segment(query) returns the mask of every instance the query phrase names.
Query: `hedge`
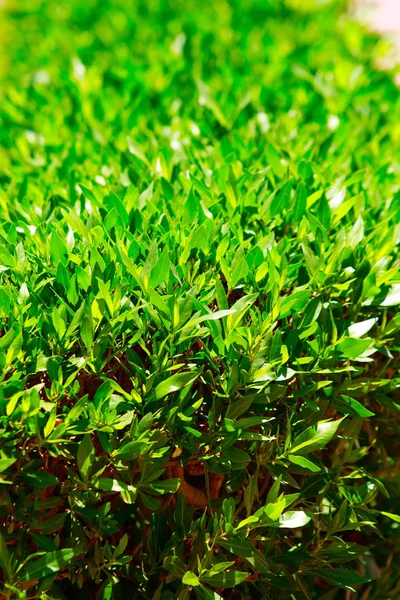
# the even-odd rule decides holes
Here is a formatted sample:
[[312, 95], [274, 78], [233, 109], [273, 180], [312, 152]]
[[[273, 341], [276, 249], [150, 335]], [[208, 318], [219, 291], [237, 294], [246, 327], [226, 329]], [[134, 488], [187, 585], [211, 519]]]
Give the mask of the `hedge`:
[[366, 33], [350, 15], [344, 1], [290, 0], [220, 0], [215, 4], [191, 0], [60, 0], [9, 1], [0, 17], [3, 40], [0, 183], [0, 598], [189, 600], [312, 599], [394, 600], [400, 596], [400, 437], [399, 358], [400, 330], [400, 226], [399, 93], [391, 74], [375, 68], [387, 50], [386, 43]]

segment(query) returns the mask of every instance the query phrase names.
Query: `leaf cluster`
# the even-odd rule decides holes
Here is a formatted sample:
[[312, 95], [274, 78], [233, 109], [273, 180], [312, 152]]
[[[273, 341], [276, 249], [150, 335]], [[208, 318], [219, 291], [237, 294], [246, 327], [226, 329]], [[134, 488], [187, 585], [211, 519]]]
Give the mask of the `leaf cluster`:
[[399, 417], [400, 274], [399, 97], [391, 76], [374, 69], [385, 48], [350, 19], [343, 1], [235, 0], [210, 4], [164, 0], [23, 1], [10, 2], [1, 17], [7, 47], [1, 106], [0, 215], [0, 571], [2, 598], [202, 600], [266, 598], [331, 600], [349, 596], [379, 600], [399, 597], [399, 521], [400, 476]]

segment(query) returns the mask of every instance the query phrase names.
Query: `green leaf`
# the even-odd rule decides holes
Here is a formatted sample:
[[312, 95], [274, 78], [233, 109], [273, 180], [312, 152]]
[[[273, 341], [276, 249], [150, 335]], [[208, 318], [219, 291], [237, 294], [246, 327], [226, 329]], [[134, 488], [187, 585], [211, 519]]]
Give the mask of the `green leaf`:
[[193, 384], [201, 372], [198, 370], [196, 371], [192, 371], [179, 373], [172, 376], [168, 378], [156, 386], [154, 393], [155, 400], [159, 400], [171, 393], [178, 391], [189, 385]]
[[8, 267], [15, 267], [15, 260], [14, 258], [3, 244], [0, 243], [0, 265]]
[[288, 455], [288, 459], [291, 463], [301, 467], [315, 473], [316, 472], [320, 472], [321, 470], [317, 465], [305, 457], [293, 455]]
[[89, 471], [94, 461], [95, 457], [95, 453], [93, 445], [89, 435], [85, 435], [82, 439], [78, 447], [77, 460], [77, 464], [82, 476], [87, 479]]
[[270, 503], [275, 503], [279, 496], [280, 487], [282, 482], [282, 475], [279, 475], [272, 485], [268, 492], [267, 499], [267, 504]]
[[276, 502], [267, 504], [264, 508], [264, 514], [270, 519], [274, 521], [280, 518], [284, 509], [285, 509], [286, 505], [286, 503], [284, 499], [280, 499], [282, 500], [277, 500]]
[[343, 419], [332, 421], [322, 421], [317, 424], [317, 426], [312, 426], [308, 428], [302, 433], [294, 439], [290, 449], [290, 454], [298, 454], [302, 455], [322, 449], [333, 437]]
[[8, 330], [1, 338], [0, 336], [0, 350], [4, 350], [9, 347], [12, 342], [16, 336], [16, 331], [13, 329]]
[[145, 453], [148, 447], [146, 442], [133, 441], [127, 443], [122, 446], [116, 451], [115, 456], [120, 459], [131, 460], [138, 458], [141, 454]]
[[230, 571], [221, 573], [211, 576], [206, 575], [202, 575], [200, 579], [201, 582], [216, 588], [223, 588], [225, 589], [234, 587], [238, 585], [244, 581], [248, 576], [248, 572], [234, 571]]
[[199, 209], [199, 204], [194, 190], [194, 186], [192, 186], [189, 193], [186, 201], [184, 204], [184, 213], [186, 218], [190, 224], [194, 223], [198, 215]]
[[57, 232], [53, 231], [50, 237], [50, 252], [51, 258], [55, 266], [56, 266], [60, 263], [65, 266], [68, 262], [68, 250], [65, 244]]
[[286, 170], [285, 166], [281, 163], [281, 159], [275, 147], [271, 144], [267, 144], [266, 149], [266, 154], [267, 160], [278, 177], [282, 178], [285, 174]]
[[198, 324], [209, 321], [219, 320], [225, 317], [234, 313], [236, 311], [232, 310], [223, 310], [212, 313], [194, 318], [188, 321], [180, 330], [181, 331], [188, 328], [193, 327]]
[[0, 532], [0, 565], [4, 573], [6, 583], [7, 582], [11, 582], [13, 578], [13, 569], [11, 556], [6, 543], [4, 536]]
[[88, 351], [92, 348], [94, 336], [94, 331], [93, 322], [91, 318], [88, 314], [84, 314], [81, 321], [80, 328], [80, 333], [83, 341]]
[[345, 395], [341, 395], [340, 398], [334, 401], [334, 407], [338, 410], [344, 414], [348, 414], [357, 417], [357, 416], [366, 418], [367, 417], [371, 417], [376, 414], [372, 412], [355, 399]]
[[226, 415], [227, 418], [232, 419], [236, 419], [248, 410], [251, 406], [254, 400], [254, 395], [250, 395], [241, 399], [229, 405]]
[[340, 342], [337, 346], [338, 350], [342, 353], [343, 357], [354, 360], [358, 358], [367, 350], [371, 347], [372, 340], [366, 339], [360, 339], [349, 337]]
[[[273, 198], [270, 210], [271, 212], [271, 216], [273, 217], [281, 213], [284, 208], [286, 212], [289, 205], [291, 191], [293, 187], [294, 183], [294, 179], [292, 178], [285, 182], [278, 192]], [[282, 164], [281, 177], [284, 173], [285, 169]], [[277, 162], [274, 161], [275, 167], [275, 171], [277, 166]]]
[[[237, 537], [233, 537], [228, 540], [218, 540], [218, 545], [232, 553], [233, 555], [238, 556], [245, 558], [254, 556], [256, 550], [248, 540], [242, 539]], [[258, 522], [257, 518], [254, 522]]]
[[200, 583], [199, 579], [196, 574], [191, 571], [187, 571], [184, 575], [182, 579], [182, 583], [195, 587], [200, 585]]
[[117, 481], [119, 480], [104, 477], [98, 479], [93, 482], [94, 487], [106, 491], [110, 491], [121, 492], [126, 490], [130, 488], [134, 489], [133, 486], [129, 486], [122, 481]]
[[210, 577], [214, 575], [222, 572], [226, 570], [235, 564], [235, 561], [231, 561], [227, 562], [221, 562], [217, 563], [208, 571], [207, 572], [207, 576]]
[[307, 513], [303, 511], [288, 511], [281, 516], [279, 520], [279, 528], [295, 528], [302, 527], [308, 524], [312, 517], [312, 513]]
[[101, 586], [98, 593], [97, 592], [96, 600], [113, 600], [114, 596], [113, 589], [113, 582], [111, 581], [105, 581]]
[[64, 513], [59, 513], [50, 518], [34, 524], [34, 528], [39, 530], [42, 534], [49, 535], [58, 532], [63, 526], [68, 515], [65, 511]]
[[[163, 561], [163, 566], [167, 571], [172, 572], [177, 575], [183, 577], [186, 572], [186, 567], [184, 562], [177, 556], [166, 556]], [[180, 495], [180, 498], [184, 496]]]
[[393, 284], [390, 289], [384, 300], [381, 304], [381, 306], [389, 307], [392, 306], [396, 306], [400, 304], [400, 284]]
[[197, 600], [223, 600], [222, 596], [221, 596], [216, 592], [209, 589], [201, 586], [196, 589], [196, 594]]
[[379, 513], [385, 516], [398, 523], [400, 523], [400, 516], [392, 513], [384, 512], [386, 511], [382, 511]]
[[56, 549], [54, 544], [52, 540], [47, 536], [45, 535], [32, 533], [30, 534], [33, 540], [40, 550], [44, 550], [48, 552], [52, 552]]
[[306, 290], [300, 290], [294, 292], [282, 300], [280, 310], [280, 318], [284, 318], [293, 312], [300, 312], [306, 305], [310, 297], [310, 291]]
[[316, 568], [306, 572], [307, 574], [319, 578], [333, 586], [343, 588], [355, 592], [354, 586], [370, 582], [372, 578], [359, 575], [353, 571], [348, 569], [334, 569], [326, 567], [327, 568]]
[[228, 316], [227, 321], [227, 327], [228, 331], [233, 331], [239, 323], [245, 314], [249, 309], [255, 301], [259, 294], [255, 293], [253, 294], [249, 294], [244, 296], [234, 303], [231, 309], [232, 313]]
[[37, 470], [31, 473], [27, 473], [23, 475], [23, 479], [27, 482], [34, 487], [41, 488], [46, 488], [54, 486], [58, 484], [59, 482], [58, 478], [52, 474], [47, 472]]
[[347, 242], [350, 248], [354, 249], [362, 240], [364, 236], [364, 222], [361, 216], [359, 216], [354, 225], [348, 236]]
[[238, 284], [240, 280], [245, 279], [248, 274], [249, 270], [246, 260], [242, 258], [239, 263], [234, 270], [231, 275], [231, 283], [232, 287], [234, 287]]
[[70, 563], [71, 560], [76, 556], [83, 552], [79, 549], [65, 548], [53, 552], [49, 552], [37, 559], [28, 561], [22, 568], [22, 573], [17, 575], [18, 581], [22, 581], [31, 582], [45, 577], [57, 573]]
[[167, 282], [169, 275], [170, 269], [170, 265], [169, 254], [167, 248], [165, 247], [155, 265], [151, 270], [150, 280], [150, 284], [153, 288], [157, 287], [162, 283]]
[[216, 278], [215, 283], [215, 293], [218, 306], [220, 310], [228, 310], [229, 308], [228, 302], [225, 290], [220, 280]]
[[224, 452], [224, 457], [229, 460], [232, 464], [232, 469], [242, 469], [246, 467], [250, 461], [250, 457], [247, 453], [240, 449], [232, 446], [233, 447], [227, 448]]
[[295, 196], [293, 214], [294, 221], [299, 224], [301, 220], [306, 211], [307, 199], [307, 194], [305, 186], [301, 182], [297, 188]]
[[180, 479], [174, 478], [176, 479], [170, 479], [156, 482], [152, 483], [147, 486], [152, 493], [162, 494], [171, 493], [176, 493], [182, 483]]
[[11, 459], [5, 458], [0, 458], [0, 473], [4, 472], [6, 470], [12, 465], [16, 462], [17, 459], [15, 458], [9, 458]]
[[351, 338], [359, 338], [366, 334], [374, 326], [378, 319], [376, 317], [374, 318], [368, 319], [354, 324], [349, 327], [348, 331]]
[[119, 542], [115, 550], [115, 556], [117, 557], [123, 554], [127, 546], [129, 540], [128, 535], [126, 532], [119, 541]]

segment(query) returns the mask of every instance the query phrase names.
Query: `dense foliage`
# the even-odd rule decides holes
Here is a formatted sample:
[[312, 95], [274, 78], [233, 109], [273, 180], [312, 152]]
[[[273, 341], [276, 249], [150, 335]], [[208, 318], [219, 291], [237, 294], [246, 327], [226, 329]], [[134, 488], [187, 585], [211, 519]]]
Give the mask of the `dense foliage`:
[[234, 0], [205, 3], [198, 0], [17, 0], [7, 2], [1, 18], [4, 61], [2, 66], [0, 194], [0, 557], [2, 598], [198, 600], [279, 598], [327, 600], [349, 598], [392, 600], [400, 597], [400, 473], [399, 410], [400, 277], [399, 96], [392, 78], [373, 69], [386, 45], [370, 37], [347, 15], [343, 3], [296, 0]]

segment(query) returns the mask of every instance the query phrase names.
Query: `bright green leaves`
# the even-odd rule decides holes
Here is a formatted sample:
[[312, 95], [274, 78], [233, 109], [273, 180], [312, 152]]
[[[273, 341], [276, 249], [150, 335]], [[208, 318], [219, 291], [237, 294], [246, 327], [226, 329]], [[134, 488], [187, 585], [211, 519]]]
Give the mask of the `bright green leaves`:
[[355, 399], [345, 395], [341, 395], [334, 403], [336, 409], [340, 411], [343, 414], [348, 414], [357, 417], [357, 416], [366, 418], [374, 416], [373, 412], [369, 410], [358, 401]]
[[192, 186], [189, 193], [187, 198], [184, 204], [184, 214], [188, 223], [191, 225], [196, 222], [199, 212], [199, 203], [193, 186]]
[[397, 523], [400, 523], [400, 516], [396, 514], [390, 513], [383, 511], [381, 511], [381, 514], [385, 516], [393, 521]]
[[337, 345], [338, 350], [340, 351], [344, 358], [355, 360], [362, 358], [365, 352], [371, 348], [371, 339], [361, 339], [350, 337], [346, 338]]
[[[398, 516], [390, 513], [400, 494], [398, 471], [400, 307], [398, 250], [400, 241], [398, 91], [389, 77], [371, 67], [383, 48], [343, 12], [346, 3], [291, 0], [205, 4], [152, 1], [151, 6], [114, 0], [85, 4], [72, 0], [59, 11], [48, 1], [33, 10], [2, 11], [8, 58], [3, 71], [0, 223], [0, 519], [6, 523], [0, 543], [0, 565], [8, 586], [0, 595], [58, 598], [83, 595], [110, 600], [134, 588], [139, 598], [217, 600], [231, 597], [333, 598], [340, 587], [375, 600], [398, 595]], [[366, 577], [381, 574], [375, 583]]]
[[154, 289], [163, 283], [167, 283], [169, 276], [170, 267], [169, 264], [169, 254], [166, 246], [161, 253], [157, 261], [151, 271], [149, 283]]
[[355, 223], [349, 234], [347, 239], [347, 243], [351, 249], [355, 249], [357, 245], [361, 242], [364, 236], [364, 221], [360, 215]]
[[201, 323], [206, 323], [209, 321], [216, 321], [228, 316], [228, 315], [235, 314], [236, 310], [235, 308], [231, 308], [233, 309], [217, 311], [214, 313], [211, 312], [205, 315], [192, 318], [181, 328], [181, 332], [183, 330], [192, 328]]
[[149, 488], [150, 488], [152, 493], [156, 495], [162, 494], [173, 493], [177, 492], [181, 484], [181, 479], [169, 479], [165, 481], [159, 481], [149, 484]]
[[[274, 196], [271, 203], [270, 211], [272, 217], [279, 215], [284, 209], [286, 210], [290, 205], [291, 192], [294, 184], [294, 179], [292, 178], [285, 182], [281, 188], [277, 192]], [[278, 163], [274, 161], [276, 170]], [[283, 172], [286, 169], [282, 166]], [[280, 171], [280, 169], [277, 170]]]
[[0, 267], [7, 268], [7, 267], [12, 268], [16, 267], [15, 266], [15, 260], [14, 258], [4, 244], [0, 244]]
[[88, 479], [90, 469], [93, 464], [95, 458], [95, 454], [93, 445], [89, 435], [85, 435], [80, 443], [78, 448], [77, 459], [77, 465], [79, 470], [81, 474], [84, 479]]
[[294, 200], [293, 215], [294, 221], [299, 224], [306, 211], [307, 203], [307, 192], [304, 184], [300, 183], [297, 187]]
[[66, 244], [57, 232], [58, 231], [53, 231], [50, 236], [49, 242], [50, 246], [50, 254], [53, 264], [57, 267], [59, 263], [63, 264], [65, 266], [68, 262], [68, 250]]
[[339, 419], [335, 421], [321, 421], [315, 426], [309, 427], [294, 439], [290, 448], [290, 454], [305, 455], [320, 450], [326, 446], [337, 432], [339, 426], [343, 419]]
[[157, 243], [153, 242], [150, 247], [148, 252], [147, 257], [144, 263], [140, 274], [142, 283], [145, 289], [147, 289], [149, 284], [151, 274], [153, 269], [156, 265], [158, 261], [158, 252]]
[[182, 246], [183, 248], [179, 260], [179, 265], [184, 265], [188, 260], [193, 250], [194, 251], [202, 251], [206, 257], [209, 251], [209, 239], [213, 226], [212, 221], [208, 220], [207, 222], [193, 229], [189, 235], [184, 241]]
[[170, 266], [169, 255], [167, 247], [164, 248], [160, 255], [159, 254], [156, 242], [154, 242], [150, 247], [147, 257], [140, 274], [141, 280], [143, 285], [146, 290], [150, 287], [155, 288], [163, 283], [167, 283], [169, 278]]
[[288, 460], [293, 464], [305, 469], [314, 473], [319, 472], [322, 470], [313, 462], [306, 458], [302, 456], [298, 456], [293, 454], [288, 456]]
[[192, 384], [196, 380], [200, 373], [200, 371], [191, 371], [189, 372], [184, 372], [173, 375], [169, 377], [157, 385], [154, 391], [154, 399], [159, 400], [172, 393]]
[[271, 521], [275, 521], [281, 518], [282, 513], [286, 507], [286, 503], [284, 497], [275, 502], [269, 503], [264, 507], [264, 513]]
[[[280, 178], [284, 177], [286, 169], [277, 150], [272, 144], [268, 144], [266, 148], [266, 154], [267, 160], [273, 171], [276, 175]], [[278, 208], [274, 208], [272, 215], [273, 214], [278, 214], [280, 206], [279, 204]]]
[[87, 313], [83, 315], [80, 325], [80, 333], [83, 343], [89, 352], [93, 344], [94, 336], [94, 325], [93, 320], [90, 314]]
[[237, 302], [232, 305], [232, 313], [227, 318], [227, 327], [229, 332], [235, 329], [257, 298], [258, 294], [254, 293], [255, 294], [250, 294], [240, 298]]
[[290, 313], [295, 312], [297, 313], [303, 310], [307, 303], [310, 297], [310, 291], [306, 290], [300, 290], [294, 292], [286, 297], [281, 301], [280, 312], [280, 317], [282, 318], [288, 316]]
[[61, 312], [55, 305], [52, 312], [52, 322], [57, 335], [60, 341], [62, 339], [66, 331], [66, 325], [65, 310], [62, 315]]
[[182, 579], [182, 583], [195, 587], [200, 585], [200, 583], [199, 579], [196, 574], [190, 571], [186, 572]]

